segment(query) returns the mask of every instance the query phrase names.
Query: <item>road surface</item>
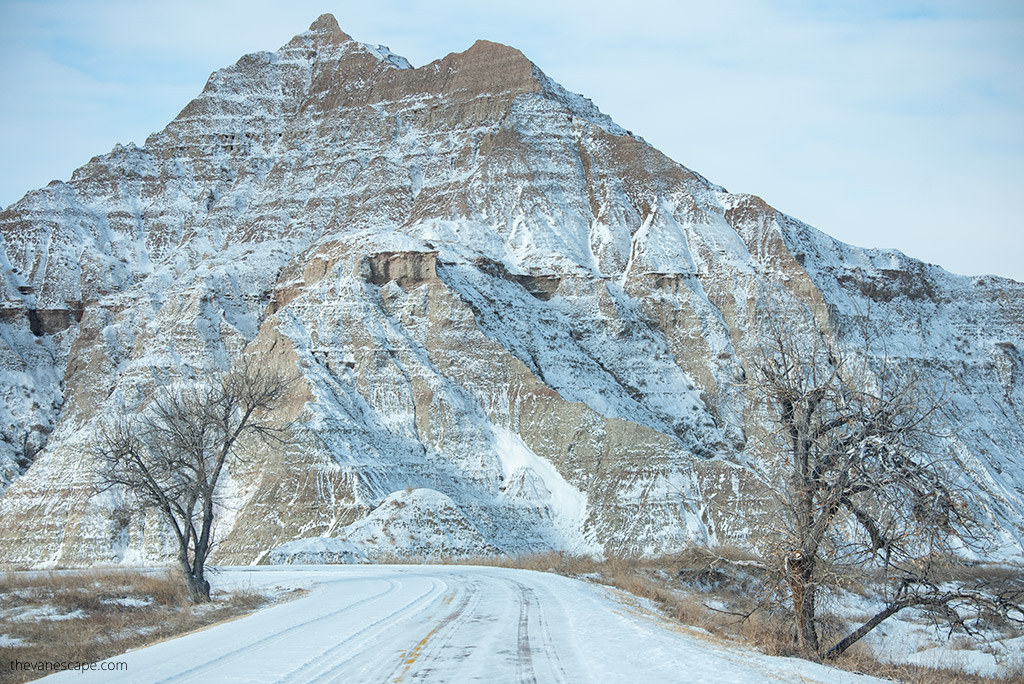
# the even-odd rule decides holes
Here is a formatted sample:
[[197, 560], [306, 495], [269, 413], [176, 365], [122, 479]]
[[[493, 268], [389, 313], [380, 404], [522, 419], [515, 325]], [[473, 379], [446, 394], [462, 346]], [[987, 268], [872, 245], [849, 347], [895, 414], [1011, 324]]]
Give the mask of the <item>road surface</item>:
[[66, 672], [46, 678], [45, 682], [320, 682], [324, 683], [481, 682], [535, 683], [618, 682], [859, 682], [878, 681], [798, 660], [775, 658], [729, 646], [663, 620], [608, 588], [550, 574], [498, 568], [462, 566], [290, 566], [228, 569], [213, 579], [219, 585], [310, 588], [305, 596], [211, 628], [112, 658], [128, 664], [126, 672]]

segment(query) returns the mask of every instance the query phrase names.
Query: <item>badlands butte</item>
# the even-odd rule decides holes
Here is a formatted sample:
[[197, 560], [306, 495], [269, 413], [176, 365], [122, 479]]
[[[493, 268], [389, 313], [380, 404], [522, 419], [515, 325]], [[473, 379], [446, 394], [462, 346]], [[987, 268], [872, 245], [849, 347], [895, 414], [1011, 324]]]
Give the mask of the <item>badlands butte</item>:
[[128, 516], [119, 491], [97, 491], [97, 466], [87, 451], [103, 418], [175, 380], [208, 377], [248, 351], [299, 377], [278, 417], [296, 421], [288, 447], [254, 446], [224, 480], [214, 563], [565, 551], [633, 555], [668, 553], [688, 544], [748, 544], [767, 510], [752, 471], [765, 456], [752, 448], [753, 438], [768, 427], [741, 384], [754, 352], [753, 305], [768, 290], [811, 305], [823, 333], [851, 351], [863, 348], [860, 323], [868, 316], [880, 335], [873, 349], [945, 392], [943, 448], [966, 467], [965, 484], [979, 494], [979, 515], [996, 533], [1000, 556], [1020, 556], [1024, 532], [1024, 285], [997, 277], [961, 277], [895, 252], [844, 245], [751, 195], [728, 193], [615, 124], [588, 100], [552, 82], [517, 49], [485, 41], [416, 69], [384, 47], [355, 42], [326, 14], [278, 51], [251, 54], [211, 76], [202, 93], [141, 147], [120, 146], [80, 167], [70, 179], [33, 191], [0, 213], [0, 369], [3, 397], [0, 419], [0, 563], [15, 566], [157, 561], [175, 550], [158, 518]]

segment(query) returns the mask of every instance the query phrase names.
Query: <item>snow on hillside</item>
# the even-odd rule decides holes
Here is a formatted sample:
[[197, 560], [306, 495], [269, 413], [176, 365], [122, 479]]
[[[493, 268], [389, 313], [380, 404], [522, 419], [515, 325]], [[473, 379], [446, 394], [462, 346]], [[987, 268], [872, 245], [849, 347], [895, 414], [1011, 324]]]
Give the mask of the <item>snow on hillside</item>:
[[99, 495], [88, 446], [103, 416], [140, 402], [162, 383], [222, 371], [244, 350], [299, 376], [299, 387], [282, 413], [296, 421], [295, 442], [286, 449], [257, 449], [231, 470], [216, 533], [220, 561], [237, 563], [310, 556], [467, 555], [555, 550], [628, 555], [671, 553], [690, 543], [745, 543], [763, 503], [751, 476], [747, 437], [759, 429], [741, 385], [751, 350], [751, 307], [765, 287], [781, 286], [794, 299], [823, 304], [823, 331], [851, 349], [863, 348], [858, 325], [870, 310], [883, 356], [949, 393], [946, 447], [962, 464], [1002, 558], [1020, 556], [1024, 534], [1024, 419], [1024, 286], [1004, 279], [958, 277], [895, 252], [850, 248], [775, 210], [758, 197], [728, 193], [620, 128], [586, 99], [556, 85], [517, 49], [485, 41], [415, 69], [388, 49], [355, 42], [328, 15], [275, 52], [254, 53], [213, 74], [199, 95], [142, 147], [119, 147], [0, 212], [0, 378], [4, 383], [0, 423], [0, 563], [35, 565], [158, 560], [167, 555], [168, 532], [155, 520], [126, 519], [115, 495]]

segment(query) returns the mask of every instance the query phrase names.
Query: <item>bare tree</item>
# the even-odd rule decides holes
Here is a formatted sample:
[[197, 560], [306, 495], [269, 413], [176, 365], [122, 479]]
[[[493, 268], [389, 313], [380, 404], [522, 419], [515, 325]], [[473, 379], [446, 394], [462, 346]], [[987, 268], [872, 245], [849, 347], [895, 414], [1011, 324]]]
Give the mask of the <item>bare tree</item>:
[[271, 422], [269, 413], [280, 406], [290, 383], [284, 376], [247, 355], [230, 371], [211, 382], [182, 384], [162, 389], [147, 406], [135, 413], [122, 415], [105, 424], [93, 452], [104, 464], [102, 487], [122, 487], [130, 504], [137, 510], [156, 510], [173, 531], [178, 543], [177, 559], [183, 571], [190, 601], [208, 602], [211, 588], [205, 577], [205, 564], [211, 550], [217, 487], [230, 460], [246, 438], [280, 440], [289, 426]]
[[[777, 515], [765, 545], [793, 614], [798, 649], [806, 655], [836, 657], [890, 616], [910, 607], [930, 609], [952, 626], [971, 631], [971, 625], [993, 619], [1022, 620], [1020, 589], [961, 583], [953, 587], [939, 575], [957, 563], [958, 551], [982, 538], [955, 459], [944, 456], [935, 426], [946, 403], [941, 392], [934, 392], [916, 377], [867, 348], [854, 355], [825, 338], [809, 309], [785, 294], [770, 294], [759, 301], [756, 330], [759, 347], [748, 367], [747, 389], [766, 411], [774, 428], [763, 438], [761, 449], [774, 470], [765, 477], [776, 500]], [[849, 569], [875, 567], [882, 579], [884, 608], [826, 649], [820, 642], [819, 603], [823, 590], [836, 584]]]

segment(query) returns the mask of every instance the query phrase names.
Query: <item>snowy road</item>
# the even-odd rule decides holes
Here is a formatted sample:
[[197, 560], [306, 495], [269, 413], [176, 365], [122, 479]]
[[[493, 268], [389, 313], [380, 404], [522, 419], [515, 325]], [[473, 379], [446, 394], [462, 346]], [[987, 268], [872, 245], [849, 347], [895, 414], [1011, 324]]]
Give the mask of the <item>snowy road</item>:
[[238, 620], [110, 659], [127, 663], [127, 672], [66, 672], [44, 681], [107, 682], [508, 682], [512, 683], [553, 682], [858, 682], [877, 681], [797, 660], [774, 658], [722, 645], [672, 625], [622, 600], [605, 588], [550, 574], [485, 567], [417, 566], [235, 567], [214, 578], [219, 585], [309, 587], [308, 595]]

